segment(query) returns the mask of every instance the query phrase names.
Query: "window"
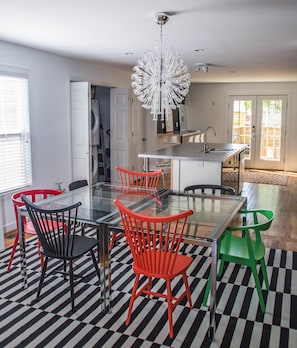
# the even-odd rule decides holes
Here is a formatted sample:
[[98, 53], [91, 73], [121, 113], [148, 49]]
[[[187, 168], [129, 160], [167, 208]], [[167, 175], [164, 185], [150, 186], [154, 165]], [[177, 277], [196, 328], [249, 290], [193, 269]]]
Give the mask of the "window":
[[29, 109], [29, 103], [28, 80], [27, 76], [16, 76], [0, 73], [0, 169], [0, 192], [5, 192], [33, 184], [32, 183], [31, 151], [30, 138]]

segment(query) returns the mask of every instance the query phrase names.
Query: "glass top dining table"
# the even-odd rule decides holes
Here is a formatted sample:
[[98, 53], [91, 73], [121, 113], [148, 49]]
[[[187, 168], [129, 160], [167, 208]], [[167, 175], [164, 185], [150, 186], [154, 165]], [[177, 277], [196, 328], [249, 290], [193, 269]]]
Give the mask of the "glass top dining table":
[[[111, 231], [123, 231], [117, 209], [113, 202], [117, 198], [132, 210], [147, 215], [171, 215], [185, 210], [192, 209], [194, 213], [188, 219], [183, 238], [183, 242], [211, 247], [211, 280], [210, 315], [209, 336], [213, 338], [215, 330], [216, 290], [217, 256], [217, 242], [227, 226], [232, 222], [238, 213], [246, 204], [246, 197], [224, 195], [220, 196], [198, 195], [189, 194], [167, 190], [136, 189], [131, 187], [124, 187], [107, 183], [99, 183], [92, 186], [87, 186], [56, 196], [38, 202], [37, 204], [47, 209], [63, 207], [78, 202], [82, 203], [78, 211], [77, 220], [82, 223], [96, 227], [98, 241], [101, 278], [100, 286], [103, 308], [106, 312], [111, 309], [110, 258], [109, 244]], [[27, 288], [26, 255], [22, 218], [26, 213], [25, 208], [21, 206], [19, 217], [20, 235], [21, 267], [23, 286]]]

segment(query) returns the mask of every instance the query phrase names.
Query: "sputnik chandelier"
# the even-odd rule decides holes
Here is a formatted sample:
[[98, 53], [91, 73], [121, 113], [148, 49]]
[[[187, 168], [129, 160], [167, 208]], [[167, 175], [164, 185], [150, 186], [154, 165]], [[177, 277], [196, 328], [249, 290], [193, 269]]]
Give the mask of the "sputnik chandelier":
[[187, 67], [184, 63], [178, 52], [174, 51], [169, 45], [167, 41], [163, 43], [162, 30], [163, 25], [168, 22], [169, 16], [165, 13], [156, 13], [155, 21], [160, 27], [160, 40], [155, 43], [155, 52], [149, 51], [145, 52], [143, 56], [137, 63], [133, 70], [134, 72], [131, 77], [133, 81], [132, 86], [135, 94], [143, 107], [150, 110], [154, 120], [161, 120], [168, 119], [172, 109], [176, 109], [181, 102], [183, 101], [189, 90], [190, 84], [190, 75]]

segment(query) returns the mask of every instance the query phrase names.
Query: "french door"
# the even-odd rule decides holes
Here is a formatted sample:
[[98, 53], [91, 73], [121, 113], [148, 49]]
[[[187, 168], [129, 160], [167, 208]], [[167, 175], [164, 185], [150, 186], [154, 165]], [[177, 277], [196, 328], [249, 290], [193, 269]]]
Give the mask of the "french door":
[[231, 124], [232, 133], [231, 140], [232, 143], [244, 144], [248, 145], [246, 153], [245, 167], [250, 168], [277, 170], [283, 170], [284, 166], [284, 155], [285, 133], [287, 102], [287, 96], [283, 95], [279, 96], [229, 96], [229, 117]]

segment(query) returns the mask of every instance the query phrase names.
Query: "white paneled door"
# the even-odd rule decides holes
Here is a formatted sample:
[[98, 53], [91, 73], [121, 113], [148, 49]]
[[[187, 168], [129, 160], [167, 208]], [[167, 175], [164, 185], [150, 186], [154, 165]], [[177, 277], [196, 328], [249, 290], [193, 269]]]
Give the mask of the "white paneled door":
[[117, 166], [125, 167], [132, 170], [139, 171], [143, 171], [143, 159], [138, 157], [138, 154], [144, 151], [146, 143], [146, 139], [144, 126], [145, 122], [144, 122], [146, 113], [135, 96], [131, 101], [129, 89], [112, 88], [110, 92], [110, 122], [111, 134], [110, 138], [111, 144], [111, 182], [119, 182], [119, 178], [114, 169]]
[[129, 122], [129, 89], [112, 88], [110, 91], [110, 130], [111, 128], [110, 137], [110, 143], [111, 153], [110, 157], [111, 169], [111, 182], [115, 183], [120, 181], [115, 171], [115, 167], [118, 166], [128, 168], [129, 166], [129, 132], [128, 128]]
[[129, 149], [130, 147], [130, 169], [137, 171], [143, 171], [144, 165], [143, 158], [139, 158], [137, 154], [145, 152], [146, 141], [146, 137], [144, 128], [146, 113], [145, 109], [142, 108], [140, 103], [134, 95], [131, 101], [130, 125], [130, 134], [129, 138], [130, 144]]
[[285, 144], [285, 133], [287, 102], [287, 96], [284, 95], [280, 96], [229, 96], [229, 115], [232, 132], [231, 143], [248, 144], [248, 149], [245, 162], [245, 167], [252, 168], [275, 170], [283, 170], [284, 166]]
[[83, 179], [87, 179], [90, 183], [91, 181], [90, 175], [91, 171], [90, 142], [90, 84], [87, 82], [71, 82], [71, 120], [72, 164], [72, 181]]

